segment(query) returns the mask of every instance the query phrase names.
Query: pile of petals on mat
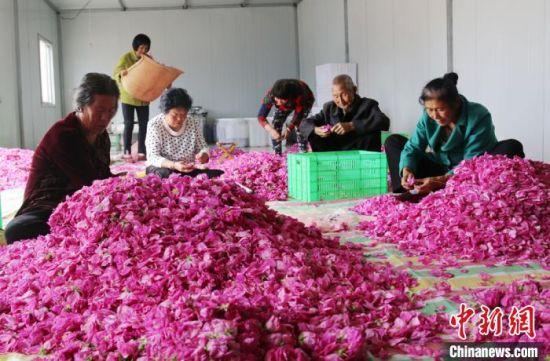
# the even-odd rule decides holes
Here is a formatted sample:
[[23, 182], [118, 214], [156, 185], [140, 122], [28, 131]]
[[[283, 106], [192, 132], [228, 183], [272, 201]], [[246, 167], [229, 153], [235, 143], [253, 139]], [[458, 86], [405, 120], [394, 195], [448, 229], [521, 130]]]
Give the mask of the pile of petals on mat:
[[[550, 353], [550, 308], [550, 289], [539, 282], [532, 280], [517, 280], [507, 285], [500, 283], [494, 287], [469, 290], [477, 304], [475, 308], [478, 317], [474, 321], [478, 321], [481, 315], [481, 306], [485, 306], [490, 310], [495, 310], [498, 306], [502, 312], [502, 334], [496, 338], [492, 335], [485, 335], [472, 329], [469, 336], [472, 341], [479, 342], [495, 341], [502, 342], [541, 342], [545, 353]], [[533, 324], [532, 333], [524, 326], [514, 329], [521, 324], [526, 324], [519, 319], [528, 317], [524, 313], [526, 308], [532, 307], [533, 311], [531, 315]]]
[[134, 175], [140, 172], [144, 172], [146, 168], [146, 164], [145, 161], [139, 161], [135, 162], [126, 162], [113, 165], [111, 165], [111, 172], [114, 174], [125, 172], [131, 175]]
[[548, 240], [550, 227], [550, 164], [516, 158], [510, 159], [503, 156], [484, 155], [461, 163], [454, 171], [445, 188], [429, 195], [416, 204], [398, 201], [392, 194], [368, 199], [354, 208], [356, 212], [374, 217], [358, 225], [368, 237], [383, 242], [394, 243], [408, 255], [420, 256], [420, 260], [426, 263], [437, 261], [450, 264], [459, 259], [509, 264], [525, 261], [536, 261], [546, 268], [550, 268], [550, 247]]
[[245, 152], [234, 158], [223, 162], [216, 167], [226, 172], [222, 175], [222, 179], [237, 182], [253, 190], [258, 197], [269, 201], [282, 200], [286, 200], [288, 192], [287, 177], [287, 166], [286, 157], [267, 152]]
[[32, 150], [13, 148], [0, 148], [0, 191], [7, 189], [10, 189], [24, 187], [28, 178], [34, 152]]
[[46, 355], [58, 359], [118, 359], [122, 358], [278, 360], [297, 359], [364, 359], [366, 351], [385, 358], [391, 350], [414, 355], [428, 355], [438, 353], [427, 344], [438, 340], [436, 335], [448, 328], [448, 321], [443, 314], [426, 315], [419, 312], [424, 300], [408, 291], [417, 282], [404, 271], [396, 271], [387, 264], [366, 261], [363, 246], [352, 244], [341, 245], [336, 239], [324, 238], [319, 230], [268, 209], [262, 200], [227, 181], [172, 176], [166, 179], [150, 176], [145, 178], [119, 177], [99, 181], [79, 191], [58, 206], [50, 219], [51, 234], [0, 248], [0, 353], [11, 352]]

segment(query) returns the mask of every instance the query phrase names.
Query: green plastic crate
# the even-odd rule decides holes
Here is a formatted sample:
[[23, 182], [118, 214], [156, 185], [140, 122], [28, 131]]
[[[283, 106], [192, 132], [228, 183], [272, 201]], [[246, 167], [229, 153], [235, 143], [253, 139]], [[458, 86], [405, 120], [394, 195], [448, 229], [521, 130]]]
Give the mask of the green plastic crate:
[[287, 162], [288, 172], [288, 185], [289, 197], [295, 199], [307, 202], [329, 200], [359, 198], [387, 193], [387, 161], [384, 153], [365, 151], [342, 151], [340, 152], [321, 152], [288, 154]]

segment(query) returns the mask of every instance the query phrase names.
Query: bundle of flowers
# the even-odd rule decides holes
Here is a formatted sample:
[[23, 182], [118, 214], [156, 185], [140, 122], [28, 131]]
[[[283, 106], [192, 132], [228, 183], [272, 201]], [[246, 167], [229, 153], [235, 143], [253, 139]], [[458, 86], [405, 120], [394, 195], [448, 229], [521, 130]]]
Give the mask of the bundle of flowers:
[[321, 129], [325, 132], [326, 132], [330, 133], [332, 130], [332, 126], [329, 124], [325, 124], [327, 125], [321, 126]]

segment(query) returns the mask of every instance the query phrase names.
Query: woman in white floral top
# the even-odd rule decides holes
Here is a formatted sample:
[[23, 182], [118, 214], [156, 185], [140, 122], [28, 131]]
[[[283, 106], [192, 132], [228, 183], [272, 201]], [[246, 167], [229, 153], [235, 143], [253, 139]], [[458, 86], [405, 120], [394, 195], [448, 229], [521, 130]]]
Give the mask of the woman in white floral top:
[[188, 112], [192, 105], [192, 99], [184, 88], [171, 88], [163, 94], [160, 100], [161, 113], [148, 122], [146, 142], [147, 158], [146, 174], [156, 174], [164, 179], [173, 173], [180, 173], [181, 175], [196, 176], [200, 174], [206, 174], [210, 179], [224, 173], [220, 170], [198, 168], [196, 162], [203, 164], [208, 162], [209, 158], [208, 149], [197, 119], [193, 117], [187, 117]]

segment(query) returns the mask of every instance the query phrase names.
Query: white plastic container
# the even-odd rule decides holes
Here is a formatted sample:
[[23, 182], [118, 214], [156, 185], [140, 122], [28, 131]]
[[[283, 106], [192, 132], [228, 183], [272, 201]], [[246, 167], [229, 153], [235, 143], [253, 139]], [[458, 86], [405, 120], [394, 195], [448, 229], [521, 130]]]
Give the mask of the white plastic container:
[[248, 121], [243, 118], [217, 118], [216, 131], [217, 141], [223, 143], [235, 143], [239, 147], [249, 147], [249, 130]]
[[247, 121], [249, 129], [249, 147], [265, 147], [270, 145], [270, 137], [268, 133], [265, 129], [261, 127], [256, 117], [251, 117], [247, 118], [243, 118]]

